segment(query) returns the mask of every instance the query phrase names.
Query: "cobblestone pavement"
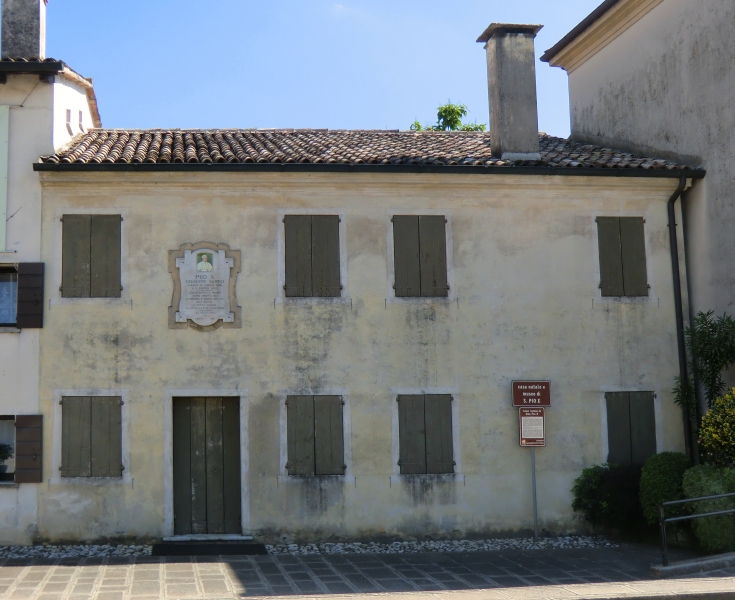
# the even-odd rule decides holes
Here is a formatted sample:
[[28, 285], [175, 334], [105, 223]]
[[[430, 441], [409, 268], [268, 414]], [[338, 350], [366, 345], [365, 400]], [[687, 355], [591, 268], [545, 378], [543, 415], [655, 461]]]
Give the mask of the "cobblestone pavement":
[[246, 596], [332, 595], [345, 596], [366, 593], [389, 594], [408, 591], [410, 597], [446, 598], [521, 599], [541, 598], [630, 597], [689, 591], [731, 592], [735, 599], [735, 569], [697, 579], [653, 581], [648, 567], [659, 560], [656, 549], [631, 546], [616, 548], [460, 553], [318, 555], [293, 556], [179, 557], [156, 557], [7, 561], [0, 567], [0, 599], [57, 600], [208, 599], [231, 599]]

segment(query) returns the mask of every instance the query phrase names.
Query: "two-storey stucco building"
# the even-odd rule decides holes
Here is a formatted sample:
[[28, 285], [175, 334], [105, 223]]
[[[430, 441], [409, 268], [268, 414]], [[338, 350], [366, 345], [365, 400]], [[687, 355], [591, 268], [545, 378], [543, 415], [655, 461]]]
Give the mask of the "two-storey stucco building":
[[492, 127], [491, 133], [285, 130], [89, 130], [32, 164], [42, 190], [39, 259], [45, 266], [37, 396], [30, 398], [42, 424], [39, 483], [19, 483], [38, 496], [36, 538], [51, 540], [251, 535], [261, 540], [450, 537], [529, 530], [532, 520], [529, 450], [519, 447], [518, 410], [511, 407], [512, 380], [550, 381], [552, 400], [546, 411], [546, 447], [536, 451], [541, 527], [552, 533], [582, 529], [571, 508], [571, 484], [585, 466], [606, 460], [639, 464], [654, 452], [684, 449], [682, 416], [669, 391], [678, 371], [676, 306], [688, 298], [673, 282], [685, 266], [670, 244], [668, 202], [705, 172], [672, 161], [651, 159], [538, 134], [533, 52], [535, 26], [493, 25], [480, 38], [487, 50]]

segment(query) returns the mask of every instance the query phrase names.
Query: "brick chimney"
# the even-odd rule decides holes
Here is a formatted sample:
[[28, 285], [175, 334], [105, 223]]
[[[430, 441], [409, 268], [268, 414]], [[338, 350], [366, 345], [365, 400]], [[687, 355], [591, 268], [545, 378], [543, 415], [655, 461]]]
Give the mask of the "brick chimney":
[[505, 160], [540, 160], [538, 130], [538, 114], [535, 69], [534, 39], [542, 25], [504, 24], [494, 23], [489, 26], [476, 41], [485, 43], [487, 59], [491, 143], [493, 155]]
[[2, 58], [37, 58], [43, 60], [46, 56], [46, 8], [47, 0], [2, 0]]

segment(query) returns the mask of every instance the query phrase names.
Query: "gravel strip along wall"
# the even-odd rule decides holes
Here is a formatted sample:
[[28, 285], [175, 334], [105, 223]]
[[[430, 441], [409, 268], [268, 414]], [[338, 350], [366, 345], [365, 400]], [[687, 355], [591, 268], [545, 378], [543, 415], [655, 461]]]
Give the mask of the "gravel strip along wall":
[[146, 556], [150, 556], [153, 548], [147, 545], [43, 545], [39, 546], [0, 546], [0, 558], [68, 558]]
[[620, 546], [603, 537], [570, 536], [566, 537], [540, 538], [537, 544], [532, 538], [511, 538], [480, 540], [426, 541], [418, 542], [370, 543], [334, 543], [274, 545], [265, 545], [270, 555], [288, 554], [343, 554], [354, 553], [387, 554], [433, 552], [469, 552], [511, 550], [527, 550], [614, 547]]

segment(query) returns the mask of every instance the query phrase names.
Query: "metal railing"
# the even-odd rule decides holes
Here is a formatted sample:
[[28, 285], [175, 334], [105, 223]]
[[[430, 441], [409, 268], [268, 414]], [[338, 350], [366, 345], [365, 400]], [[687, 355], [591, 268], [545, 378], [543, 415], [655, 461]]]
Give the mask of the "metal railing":
[[669, 565], [666, 535], [666, 524], [669, 523], [682, 521], [712, 516], [731, 514], [735, 513], [735, 508], [726, 510], [675, 517], [665, 518], [665, 507], [695, 502], [700, 501], [713, 500], [730, 497], [735, 497], [735, 493], [723, 494], [682, 500], [663, 502], [659, 508], [659, 515], [661, 536], [662, 548], [662, 563], [664, 567]]

